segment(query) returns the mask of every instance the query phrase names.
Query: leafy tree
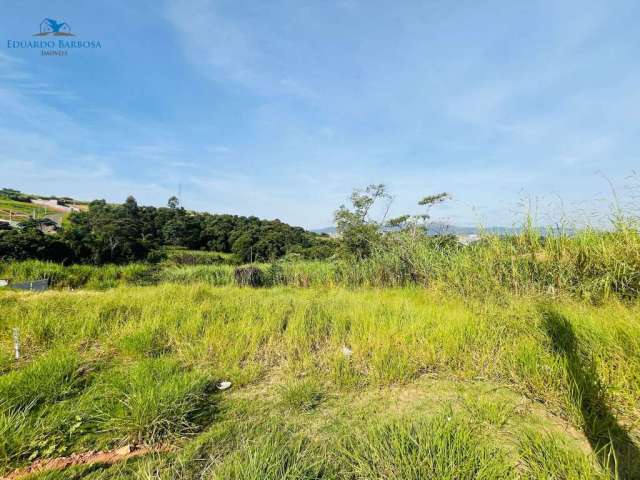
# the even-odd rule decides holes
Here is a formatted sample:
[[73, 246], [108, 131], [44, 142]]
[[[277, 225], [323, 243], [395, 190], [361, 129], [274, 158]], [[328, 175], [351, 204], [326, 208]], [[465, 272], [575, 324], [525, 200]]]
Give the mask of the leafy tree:
[[240, 224], [239, 217], [231, 215], [207, 215], [203, 221], [201, 236], [201, 244], [205, 246], [208, 250], [223, 252], [230, 252], [232, 244], [230, 240], [230, 235]]
[[14, 229], [7, 231], [0, 231], [0, 260], [19, 260], [34, 259], [59, 262], [70, 262], [75, 260], [73, 251], [69, 248], [68, 244], [64, 242], [52, 235], [46, 235], [39, 230], [34, 228], [26, 229]]
[[[423, 197], [417, 204], [427, 208], [426, 212], [415, 215], [406, 214], [386, 220], [393, 198], [388, 192], [384, 184], [371, 184], [364, 190], [354, 190], [350, 198], [351, 208], [343, 205], [335, 212], [334, 217], [338, 233], [341, 237], [342, 252], [348, 256], [354, 256], [358, 258], [365, 258], [371, 255], [375, 247], [381, 244], [384, 232], [403, 231], [409, 232], [414, 239], [420, 234], [425, 234], [429, 213], [431, 207], [450, 198], [448, 193], [442, 193]], [[383, 202], [383, 217], [379, 220], [372, 219], [370, 213], [377, 202]]]
[[430, 208], [451, 198], [450, 194], [444, 192], [423, 197], [418, 203], [419, 206], [425, 206], [427, 210], [423, 213], [414, 215], [403, 215], [389, 220], [386, 225], [391, 228], [410, 232], [414, 237], [419, 233], [426, 233], [428, 220], [431, 218], [429, 214]]
[[[122, 205], [107, 204], [103, 199], [90, 203], [87, 211], [71, 213], [65, 221], [57, 240], [63, 243], [71, 253], [68, 257], [78, 261], [98, 264], [160, 259], [158, 248], [168, 245], [193, 249], [235, 253], [241, 261], [259, 260], [264, 261], [280, 258], [290, 252], [295, 252], [307, 258], [325, 258], [334, 253], [335, 243], [298, 227], [293, 227], [278, 220], [262, 220], [256, 217], [246, 217], [192, 212], [180, 207], [175, 196], [168, 201], [168, 207], [159, 208], [139, 206], [134, 197], [129, 196]], [[29, 258], [38, 258], [38, 246], [45, 248], [48, 241], [32, 235], [29, 240], [34, 244], [34, 248], [23, 248], [18, 252], [5, 248], [6, 255], [17, 255]], [[43, 230], [44, 221], [29, 221], [22, 226], [23, 230]]]
[[248, 230], [242, 232], [235, 240], [232, 245], [231, 251], [239, 257], [243, 261], [253, 261], [257, 259], [257, 255], [253, 251], [253, 246], [257, 243], [258, 235], [257, 230]]
[[[334, 215], [337, 231], [341, 236], [343, 253], [360, 258], [367, 258], [372, 252], [372, 248], [381, 239], [381, 229], [393, 199], [387, 192], [384, 184], [371, 184], [364, 190], [354, 190], [350, 197], [351, 209], [342, 204]], [[377, 221], [370, 218], [370, 212], [376, 202], [381, 200], [385, 202], [385, 212], [382, 221]]]
[[168, 199], [167, 206], [171, 209], [176, 209], [180, 207], [180, 203], [178, 198], [175, 196], [173, 196]]
[[88, 212], [77, 212], [70, 215], [68, 224], [63, 233], [63, 237], [70, 245], [80, 258], [86, 258], [95, 263], [124, 263], [145, 258], [149, 250], [149, 246], [143, 242], [142, 228], [136, 201], [131, 197], [124, 205], [109, 205], [103, 200], [91, 202]]

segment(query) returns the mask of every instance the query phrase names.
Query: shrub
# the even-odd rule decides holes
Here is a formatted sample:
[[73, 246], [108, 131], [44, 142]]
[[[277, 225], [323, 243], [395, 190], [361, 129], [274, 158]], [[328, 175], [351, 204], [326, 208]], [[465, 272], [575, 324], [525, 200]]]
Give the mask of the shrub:
[[263, 284], [263, 272], [257, 267], [249, 266], [245, 266], [236, 268], [234, 272], [234, 276], [236, 284], [240, 286], [245, 286], [258, 287]]

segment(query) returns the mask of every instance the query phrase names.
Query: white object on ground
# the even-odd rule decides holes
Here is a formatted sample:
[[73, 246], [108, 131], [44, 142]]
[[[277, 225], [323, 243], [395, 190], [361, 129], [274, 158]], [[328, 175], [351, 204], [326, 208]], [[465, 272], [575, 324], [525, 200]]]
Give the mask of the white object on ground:
[[18, 360], [20, 359], [20, 350], [19, 333], [19, 329], [14, 327], [13, 332], [13, 341], [14, 345], [15, 359]]
[[8, 285], [9, 282], [6, 280], [0, 280], [0, 287], [4, 287]]
[[220, 390], [225, 390], [231, 387], [231, 382], [227, 381], [223, 381], [217, 384], [217, 388]]
[[342, 347], [342, 352], [344, 356], [349, 357], [352, 355], [352, 350], [349, 348], [345, 346]]

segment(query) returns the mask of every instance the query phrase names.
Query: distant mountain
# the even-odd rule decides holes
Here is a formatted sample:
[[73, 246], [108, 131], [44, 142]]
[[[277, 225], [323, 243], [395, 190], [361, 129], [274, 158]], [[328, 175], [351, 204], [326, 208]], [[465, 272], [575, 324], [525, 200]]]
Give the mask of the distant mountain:
[[315, 229], [311, 229], [308, 231], [315, 233], [322, 234], [335, 235], [336, 231], [336, 227], [330, 226], [332, 227], [327, 227]]
[[[436, 222], [429, 224], [428, 231], [430, 235], [446, 234], [461, 235], [479, 235], [481, 232], [486, 233], [500, 235], [519, 233], [522, 229], [518, 227], [511, 227], [495, 226], [479, 228], [480, 227], [466, 226], [459, 226]], [[336, 227], [323, 227], [325, 228], [311, 229], [310, 231], [321, 234], [336, 235]], [[546, 233], [549, 229], [546, 227], [540, 227], [541, 233]]]

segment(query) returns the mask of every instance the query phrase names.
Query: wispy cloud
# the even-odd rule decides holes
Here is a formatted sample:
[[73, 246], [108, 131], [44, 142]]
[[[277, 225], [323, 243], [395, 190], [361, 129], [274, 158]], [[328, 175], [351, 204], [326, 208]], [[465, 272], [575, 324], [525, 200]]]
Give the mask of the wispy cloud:
[[166, 19], [175, 29], [183, 46], [183, 50], [189, 61], [216, 82], [222, 77], [248, 87], [257, 94], [285, 94], [304, 97], [313, 97], [316, 93], [298, 79], [291, 77], [286, 71], [273, 65], [272, 53], [266, 47], [271, 39], [258, 37], [258, 29], [246, 28], [247, 25], [233, 20], [228, 11], [223, 15], [219, 3], [212, 0], [178, 0], [167, 4]]
[[340, 0], [323, 2], [273, 1], [174, 0], [162, 3], [159, 15], [119, 0], [103, 10], [109, 21], [122, 23], [131, 55], [122, 55], [121, 43], [91, 63], [80, 61], [37, 63], [0, 52], [0, 181], [26, 190], [121, 199], [132, 192], [143, 202], [162, 203], [181, 186], [186, 207], [265, 216], [313, 227], [328, 225], [333, 209], [347, 198], [351, 188], [386, 181], [397, 195], [396, 211], [413, 211], [420, 196], [447, 189], [456, 199], [440, 211], [457, 223], [510, 223], [522, 197], [562, 197], [568, 206], [607, 195], [607, 184], [593, 172], [603, 170], [618, 183], [637, 164], [640, 112], [640, 69], [636, 65], [637, 30], [632, 21], [638, 14], [635, 2], [620, 0], [614, 8], [593, 2], [491, 2], [483, 8], [471, 3], [453, 6], [440, 2], [397, 2]]

